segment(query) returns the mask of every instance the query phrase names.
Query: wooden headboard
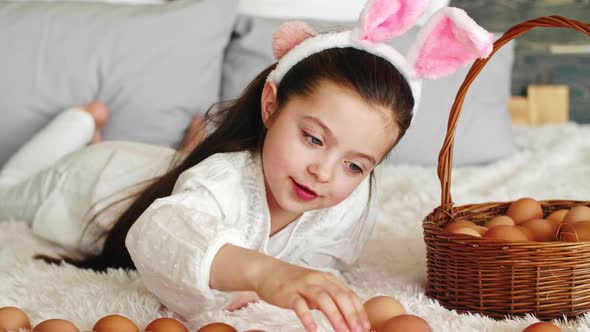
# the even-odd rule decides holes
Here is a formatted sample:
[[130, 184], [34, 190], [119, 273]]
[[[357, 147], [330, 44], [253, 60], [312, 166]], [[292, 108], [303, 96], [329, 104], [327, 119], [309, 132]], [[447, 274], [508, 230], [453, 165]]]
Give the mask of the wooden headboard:
[[569, 121], [569, 89], [567, 85], [529, 85], [527, 88], [527, 96], [512, 96], [509, 102], [509, 112], [511, 113], [512, 123], [516, 125], [537, 125], [553, 123], [561, 123]]

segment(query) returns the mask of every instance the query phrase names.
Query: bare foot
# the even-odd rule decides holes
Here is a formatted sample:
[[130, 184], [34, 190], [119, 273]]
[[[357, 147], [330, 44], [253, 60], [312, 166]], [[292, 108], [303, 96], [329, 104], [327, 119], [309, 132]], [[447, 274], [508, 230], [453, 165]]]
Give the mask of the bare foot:
[[182, 141], [178, 146], [178, 150], [182, 152], [188, 152], [192, 151], [195, 147], [205, 139], [207, 135], [205, 124], [205, 119], [200, 115], [196, 115], [193, 119], [190, 125], [187, 129], [184, 137]]
[[108, 120], [109, 116], [108, 107], [107, 109], [106, 105], [100, 102], [93, 102], [81, 107], [81, 108], [89, 113], [93, 118], [95, 122], [95, 131], [93, 136], [89, 144], [94, 144], [102, 141], [102, 135], [101, 131], [104, 126]]

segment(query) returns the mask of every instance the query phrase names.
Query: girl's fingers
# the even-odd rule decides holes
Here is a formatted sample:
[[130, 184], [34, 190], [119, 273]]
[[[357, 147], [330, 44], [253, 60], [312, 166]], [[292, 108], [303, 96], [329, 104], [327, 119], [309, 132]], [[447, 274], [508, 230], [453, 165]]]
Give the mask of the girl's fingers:
[[356, 293], [353, 296], [353, 304], [355, 307], [360, 319], [360, 323], [363, 328], [363, 331], [369, 331], [371, 327], [370, 324], [367, 313], [366, 312], [362, 301], [358, 296]]
[[353, 331], [348, 327], [347, 323], [342, 316], [341, 312], [339, 308], [336, 304], [334, 300], [325, 290], [314, 292], [314, 301], [316, 301], [318, 305], [318, 309], [320, 309], [328, 319], [330, 321], [336, 332], [348, 332]]
[[332, 295], [340, 309], [340, 310], [346, 319], [352, 332], [361, 331], [366, 331], [370, 330], [370, 324], [362, 303], [358, 295], [349, 288], [343, 281], [333, 274], [326, 274], [327, 278], [335, 285], [331, 289]]
[[317, 326], [313, 319], [311, 309], [318, 309], [322, 311], [333, 327], [336, 332], [364, 332], [370, 330], [370, 325], [362, 303], [358, 295], [348, 288], [348, 286], [335, 276], [329, 273], [316, 273], [306, 276], [310, 278], [301, 279], [301, 284], [298, 284], [292, 291], [291, 301], [287, 302], [294, 311], [304, 326], [307, 332], [316, 332]]
[[306, 301], [299, 295], [295, 295], [292, 306], [292, 310], [294, 310], [296, 314], [302, 323], [305, 328], [307, 332], [316, 332], [317, 326], [312, 316], [311, 311]]
[[369, 329], [364, 328], [363, 323], [361, 320], [361, 316], [357, 309], [355, 305], [353, 295], [348, 291], [343, 289], [338, 291], [334, 297], [336, 303], [342, 314], [346, 320], [348, 324], [349, 328], [352, 332], [363, 332]]

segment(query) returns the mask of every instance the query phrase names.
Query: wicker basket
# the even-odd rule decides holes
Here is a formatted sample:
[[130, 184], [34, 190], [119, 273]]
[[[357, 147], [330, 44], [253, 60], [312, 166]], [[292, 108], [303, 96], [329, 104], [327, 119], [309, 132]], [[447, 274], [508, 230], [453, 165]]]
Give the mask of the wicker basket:
[[[533, 314], [542, 319], [551, 319], [565, 316], [572, 317], [590, 311], [590, 242], [507, 242], [448, 233], [442, 229], [452, 221], [467, 219], [477, 223], [505, 213], [511, 202], [493, 202], [461, 206], [453, 206], [450, 190], [454, 136], [458, 117], [468, 88], [490, 58], [475, 61], [458, 92], [450, 113], [446, 137], [438, 159], [438, 174], [441, 184], [441, 204], [423, 220], [424, 238], [427, 248], [427, 295], [438, 300], [445, 307], [462, 312], [480, 313], [496, 318]], [[506, 43], [535, 27], [564, 27], [576, 29], [590, 36], [590, 25], [558, 16], [551, 16], [530, 20], [514, 26], [495, 42], [492, 55]], [[541, 202], [545, 215], [553, 211], [578, 205], [590, 205], [588, 201], [551, 200]]]

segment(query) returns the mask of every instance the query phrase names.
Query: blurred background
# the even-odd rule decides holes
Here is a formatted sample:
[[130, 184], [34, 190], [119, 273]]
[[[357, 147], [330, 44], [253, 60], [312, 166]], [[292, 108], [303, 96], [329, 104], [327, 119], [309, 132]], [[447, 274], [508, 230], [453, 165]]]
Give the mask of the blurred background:
[[[195, 115], [204, 113], [217, 101], [235, 99], [259, 72], [275, 62], [271, 44], [273, 33], [287, 20], [304, 20], [320, 32], [348, 29], [355, 25], [366, 0], [36, 0], [0, 1], [0, 43], [5, 51], [0, 53], [0, 115], [11, 121], [0, 121], [0, 166], [21, 146], [57, 114], [67, 108], [97, 100], [104, 102], [111, 111], [111, 118], [103, 133], [105, 140], [127, 140], [173, 147], [181, 141], [185, 130]], [[561, 124], [572, 122], [590, 124], [590, 112], [586, 106], [590, 96], [590, 36], [568, 28], [536, 28], [507, 44], [494, 55], [469, 89], [457, 127], [454, 161], [457, 166], [489, 162], [512, 155], [516, 149], [513, 137], [513, 127]], [[416, 26], [388, 42], [404, 55], [418, 37], [421, 26], [437, 10], [448, 5], [462, 8], [482, 26], [499, 37], [512, 26], [540, 16], [559, 15], [584, 22], [590, 22], [590, 0], [430, 0], [430, 6]], [[468, 66], [447, 77], [423, 81], [423, 94], [412, 126], [390, 159], [399, 163], [434, 165], [447, 128], [448, 114], [468, 70]]]

